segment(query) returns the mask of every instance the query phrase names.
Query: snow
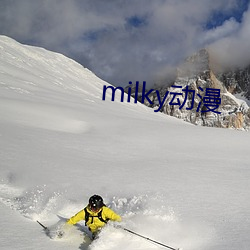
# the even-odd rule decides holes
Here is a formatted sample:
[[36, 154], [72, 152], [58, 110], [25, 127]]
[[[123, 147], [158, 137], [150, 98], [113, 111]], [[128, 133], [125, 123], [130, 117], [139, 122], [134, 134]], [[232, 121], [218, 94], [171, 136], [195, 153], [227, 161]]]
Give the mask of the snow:
[[152, 239], [173, 247], [180, 247], [186, 250], [233, 250], [237, 249], [248, 250], [250, 246], [250, 200], [250, 185], [249, 150], [250, 136], [248, 132], [194, 126], [172, 117], [157, 113], [143, 105], [116, 101], [110, 101], [111, 95], [107, 96], [105, 101], [101, 100], [103, 86], [108, 84], [80, 65], [62, 55], [39, 48], [22, 45], [7, 37], [0, 35], [0, 198], [1, 224], [0, 249], [81, 249], [100, 250], [109, 249], [132, 250], [141, 249], [145, 250], [162, 249], [162, 247], [110, 225], [103, 229], [98, 239], [91, 243], [85, 233], [84, 222], [67, 230], [63, 239], [50, 239], [36, 222], [37, 219], [51, 228], [65, 223], [57, 215], [68, 219], [87, 204], [89, 196], [96, 193], [102, 195], [107, 205], [123, 217], [122, 226]]
[[250, 105], [250, 100], [249, 100], [245, 97], [241, 94], [243, 93], [239, 94], [235, 94], [234, 96], [239, 100], [240, 100], [241, 105], [243, 102], [243, 104], [246, 103], [249, 107]]

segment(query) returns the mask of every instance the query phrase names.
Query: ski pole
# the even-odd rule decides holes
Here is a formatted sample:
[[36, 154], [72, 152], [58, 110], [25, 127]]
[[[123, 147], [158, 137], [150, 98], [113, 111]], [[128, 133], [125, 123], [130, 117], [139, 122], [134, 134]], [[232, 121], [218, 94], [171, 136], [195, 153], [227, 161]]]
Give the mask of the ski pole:
[[42, 224], [42, 223], [37, 220], [37, 223], [43, 227], [45, 229], [43, 230], [48, 230], [48, 228]]
[[152, 242], [167, 248], [173, 250], [181, 250], [178, 248], [174, 248], [166, 245], [162, 243], [156, 241], [144, 236], [130, 230], [125, 228], [121, 228], [124, 230], [130, 233], [145, 239]]

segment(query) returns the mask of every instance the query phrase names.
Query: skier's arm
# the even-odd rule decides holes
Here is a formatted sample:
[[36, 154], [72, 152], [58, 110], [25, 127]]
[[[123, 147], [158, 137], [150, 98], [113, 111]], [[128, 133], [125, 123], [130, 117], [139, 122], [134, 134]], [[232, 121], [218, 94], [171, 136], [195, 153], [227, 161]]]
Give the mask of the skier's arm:
[[109, 219], [113, 221], [117, 221], [120, 222], [122, 220], [120, 216], [120, 215], [117, 214], [112, 210], [106, 207], [105, 208], [105, 216], [108, 220]]
[[69, 219], [67, 222], [67, 224], [73, 225], [80, 221], [80, 220], [84, 220], [85, 216], [85, 212], [86, 211], [82, 210], [80, 211]]

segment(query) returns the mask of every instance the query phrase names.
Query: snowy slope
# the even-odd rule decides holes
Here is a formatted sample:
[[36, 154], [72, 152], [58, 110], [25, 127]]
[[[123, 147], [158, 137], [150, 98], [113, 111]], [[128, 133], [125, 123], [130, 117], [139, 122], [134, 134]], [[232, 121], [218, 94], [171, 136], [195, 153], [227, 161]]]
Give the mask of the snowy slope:
[[39, 48], [22, 45], [9, 38], [0, 36], [0, 45], [0, 198], [1, 224], [0, 249], [82, 249], [99, 250], [110, 249], [133, 250], [140, 249], [149, 250], [163, 248], [108, 225], [103, 231], [98, 240], [91, 244], [79, 227], [72, 227], [63, 240], [49, 239], [35, 221], [38, 219], [51, 227], [59, 220], [58, 215], [68, 218], [85, 206], [90, 195], [97, 193], [103, 196], [106, 203], [123, 217], [122, 225], [148, 237], [174, 247], [181, 247], [186, 250], [210, 250], [215, 249], [226, 250], [237, 249], [246, 250], [250, 248], [249, 230], [250, 206], [250, 183], [249, 152], [250, 136], [248, 132], [199, 127], [194, 126], [162, 114], [156, 113], [151, 109], [139, 104], [114, 102], [101, 100], [103, 85], [107, 84], [92, 73], [75, 62], [61, 55]]

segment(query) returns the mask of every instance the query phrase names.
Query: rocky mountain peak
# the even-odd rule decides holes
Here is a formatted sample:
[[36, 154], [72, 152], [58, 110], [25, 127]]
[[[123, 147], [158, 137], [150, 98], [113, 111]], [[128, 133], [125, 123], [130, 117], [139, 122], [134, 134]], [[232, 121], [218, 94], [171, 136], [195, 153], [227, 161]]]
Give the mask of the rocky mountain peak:
[[235, 95], [240, 96], [245, 99], [249, 104], [250, 102], [250, 65], [244, 68], [240, 68], [228, 70], [217, 74], [217, 78], [224, 83], [225, 86], [229, 92]]
[[186, 59], [177, 69], [177, 76], [175, 82], [177, 82], [182, 85], [182, 84], [186, 85], [186, 81], [194, 78], [202, 80], [201, 82], [200, 80], [200, 86], [197, 87], [211, 88], [215, 88], [219, 89], [223, 92], [227, 91], [224, 85], [217, 77], [213, 70], [213, 67], [211, 57], [209, 51], [206, 49], [201, 49], [196, 53]]
[[[250, 109], [247, 103], [250, 99], [250, 66], [244, 69], [238, 69], [225, 72], [221, 72], [217, 71], [210, 54], [207, 49], [201, 49], [201, 50], [189, 57], [178, 67], [176, 78], [170, 87], [168, 84], [158, 87], [159, 94], [160, 92], [162, 100], [168, 91], [168, 94], [162, 107], [161, 112], [184, 120], [197, 125], [206, 126], [227, 128], [242, 129], [248, 130], [250, 127]], [[217, 96], [216, 98], [220, 98], [221, 102], [215, 110], [211, 111], [208, 105], [203, 101], [206, 100], [215, 101], [211, 96], [206, 99], [207, 89], [209, 90], [213, 89]], [[145, 102], [146, 106], [155, 107], [159, 105], [157, 96], [155, 92], [151, 92], [150, 97], [151, 103]], [[246, 99], [239, 99], [240, 94]], [[239, 94], [236, 96], [233, 94]]]
[[189, 57], [178, 67], [177, 72], [177, 77], [194, 77], [198, 75], [202, 75], [205, 74], [206, 76], [206, 72], [210, 70], [210, 62], [209, 53], [207, 49], [201, 49], [201, 50]]

